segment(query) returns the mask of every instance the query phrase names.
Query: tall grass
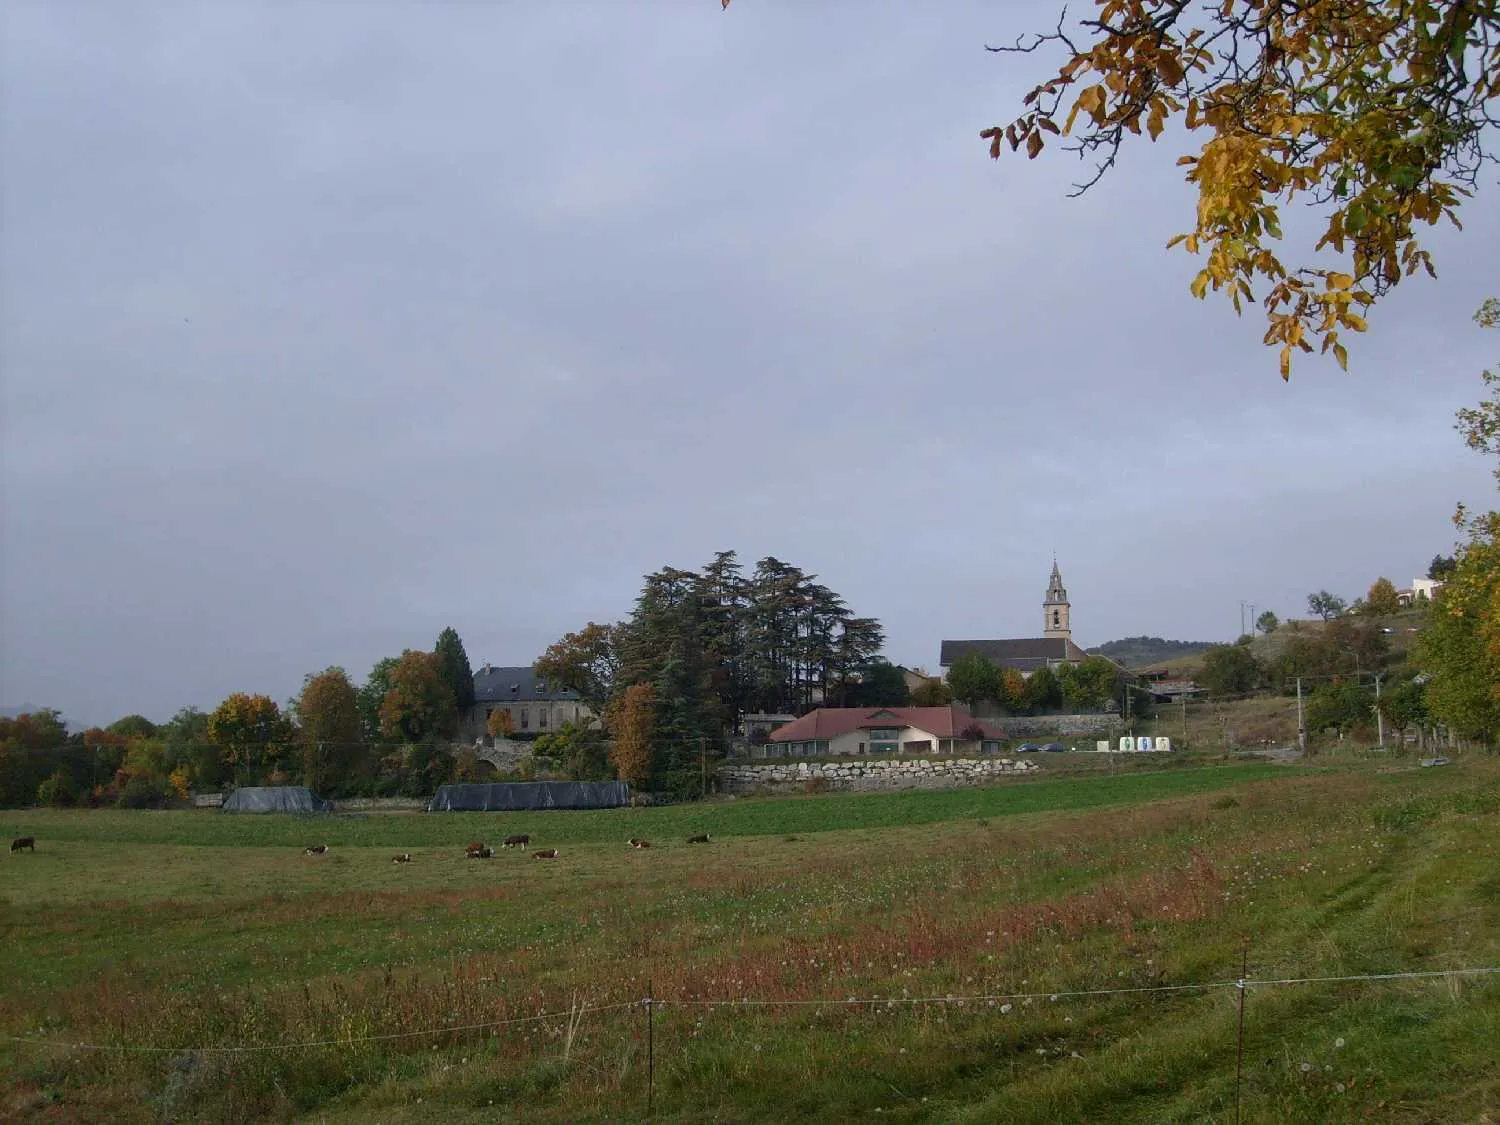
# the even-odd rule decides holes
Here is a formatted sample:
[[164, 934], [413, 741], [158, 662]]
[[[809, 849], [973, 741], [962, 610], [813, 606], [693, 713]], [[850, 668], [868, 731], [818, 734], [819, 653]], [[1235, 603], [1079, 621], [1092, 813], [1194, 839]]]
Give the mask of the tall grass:
[[[777, 830], [733, 834], [714, 824], [715, 844], [631, 851], [621, 833], [568, 844], [557, 863], [531, 863], [512, 853], [485, 864], [438, 851], [398, 868], [385, 845], [338, 844], [324, 863], [287, 848], [57, 839], [4, 865], [4, 928], [9, 970], [0, 981], [0, 1032], [59, 1041], [169, 1049], [160, 1054], [81, 1052], [0, 1043], [4, 1116], [57, 1120], [635, 1120], [645, 1116], [645, 994], [654, 993], [657, 1121], [883, 1119], [919, 1121], [1231, 1121], [1236, 1033], [1233, 989], [1066, 998], [1072, 990], [1234, 980], [1247, 947], [1252, 978], [1500, 964], [1500, 896], [1496, 890], [1500, 766], [1478, 761], [1444, 772], [1278, 771], [1242, 777], [1226, 803], [1224, 788], [1022, 817], [915, 800], [910, 807], [953, 814], [874, 830], [884, 800], [858, 796], [741, 803], [710, 811], [782, 806]], [[1261, 989], [1248, 994], [1245, 1121], [1474, 1120], [1500, 1098], [1491, 1045], [1500, 1039], [1500, 981], [1473, 980]], [[786, 831], [809, 808], [862, 822], [856, 828]], [[232, 1054], [204, 1047], [323, 1045]], [[661, 809], [657, 827], [694, 810]]]

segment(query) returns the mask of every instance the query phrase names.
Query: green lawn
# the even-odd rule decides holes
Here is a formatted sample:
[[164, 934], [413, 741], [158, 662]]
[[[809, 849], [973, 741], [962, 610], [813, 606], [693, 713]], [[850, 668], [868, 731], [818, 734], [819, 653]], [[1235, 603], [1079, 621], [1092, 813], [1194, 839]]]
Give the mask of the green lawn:
[[[1235, 989], [1050, 998], [1077, 989], [1233, 981], [1247, 948], [1252, 979], [1500, 965], [1500, 762], [1474, 758], [1440, 770], [1242, 766], [1004, 783], [985, 789], [782, 798], [609, 812], [285, 818], [202, 813], [0, 812], [7, 833], [36, 833], [40, 848], [0, 862], [0, 1035], [165, 1051], [88, 1051], [0, 1041], [0, 1119], [42, 1121], [289, 1120], [340, 1122], [644, 1120], [648, 1093], [643, 995], [654, 994], [654, 1121], [1234, 1121]], [[1251, 989], [1241, 1099], [1245, 1122], [1475, 1120], [1500, 1114], [1500, 978], [1475, 978]], [[463, 859], [462, 843], [517, 830], [563, 852], [551, 863], [504, 851], [488, 862]], [[959, 1004], [906, 1004], [918, 997], [979, 997]], [[333, 845], [324, 858], [300, 854], [314, 840]], [[683, 842], [697, 830], [714, 834], [708, 847]], [[631, 834], [655, 841], [645, 852], [624, 845]]]

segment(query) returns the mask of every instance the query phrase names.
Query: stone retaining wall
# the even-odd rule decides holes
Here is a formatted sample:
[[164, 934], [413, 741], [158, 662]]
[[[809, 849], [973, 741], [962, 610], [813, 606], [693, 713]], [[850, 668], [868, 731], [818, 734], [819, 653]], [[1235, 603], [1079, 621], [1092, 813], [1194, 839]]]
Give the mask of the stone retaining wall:
[[862, 760], [726, 766], [719, 769], [718, 776], [723, 792], [737, 793], [805, 787], [811, 782], [819, 782], [833, 789], [865, 790], [919, 788], [950, 788], [979, 784], [1004, 776], [1038, 773], [1039, 766], [1029, 760], [995, 759], [925, 759], [902, 761]]

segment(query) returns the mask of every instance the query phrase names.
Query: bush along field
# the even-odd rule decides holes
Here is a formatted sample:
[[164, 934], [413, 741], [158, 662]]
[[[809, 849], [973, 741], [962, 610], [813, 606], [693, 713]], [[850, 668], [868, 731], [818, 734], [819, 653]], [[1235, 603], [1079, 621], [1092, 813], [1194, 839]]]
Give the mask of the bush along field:
[[[5, 970], [0, 985], [0, 1118], [45, 1121], [361, 1121], [799, 1120], [1229, 1122], [1273, 1122], [1482, 1120], [1500, 1115], [1500, 974], [1472, 971], [1500, 967], [1500, 761], [1469, 758], [1443, 768], [1233, 766], [952, 791], [811, 797], [585, 813], [287, 818], [204, 813], [0, 812], [8, 836], [36, 835], [38, 850], [8, 854], [0, 871]], [[544, 862], [498, 844], [514, 832], [560, 854]], [[491, 844], [493, 859], [465, 859], [469, 841]]]

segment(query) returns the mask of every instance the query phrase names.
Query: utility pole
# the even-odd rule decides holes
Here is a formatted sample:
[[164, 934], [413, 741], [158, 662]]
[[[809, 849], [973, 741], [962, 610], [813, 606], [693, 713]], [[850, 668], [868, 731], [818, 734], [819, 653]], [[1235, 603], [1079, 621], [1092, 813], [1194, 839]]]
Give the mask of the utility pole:
[[707, 789], [706, 748], [706, 737], [700, 737], [700, 761], [702, 790], [701, 795], [706, 797]]
[[1182, 692], [1179, 696], [1181, 707], [1182, 733], [1182, 740], [1185, 748], [1188, 740], [1187, 733], [1186, 700], [1187, 697], [1186, 692]]
[[1385, 749], [1383, 725], [1383, 718], [1380, 708], [1381, 684], [1382, 676], [1378, 673], [1375, 678], [1375, 709], [1377, 721], [1378, 743], [1381, 750]]
[[1299, 749], [1305, 757], [1307, 747], [1307, 735], [1304, 716], [1302, 686], [1302, 679], [1299, 675], [1296, 682], [1297, 689], [1298, 733]]

